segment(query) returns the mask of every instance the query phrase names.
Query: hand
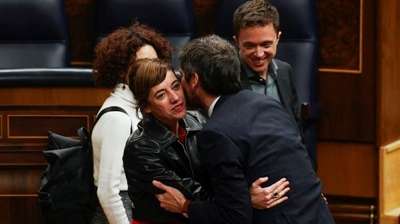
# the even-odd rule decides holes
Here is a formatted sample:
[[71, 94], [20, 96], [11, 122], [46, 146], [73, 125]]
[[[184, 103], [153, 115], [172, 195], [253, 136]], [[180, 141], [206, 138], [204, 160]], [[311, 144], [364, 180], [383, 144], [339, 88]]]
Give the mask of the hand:
[[284, 177], [277, 182], [270, 186], [263, 188], [262, 189], [261, 184], [265, 183], [268, 179], [268, 177], [262, 177], [253, 182], [249, 190], [250, 191], [253, 208], [258, 209], [267, 209], [275, 206], [287, 200], [288, 198], [287, 196], [283, 196], [291, 189], [288, 187], [289, 183]]
[[165, 193], [161, 194], [157, 194], [155, 195], [160, 202], [160, 206], [168, 211], [176, 213], [182, 213], [183, 206], [186, 200], [186, 199], [182, 193], [178, 190], [172, 187], [165, 185], [158, 181], [155, 180], [152, 182], [154, 186], [160, 189], [165, 191]]

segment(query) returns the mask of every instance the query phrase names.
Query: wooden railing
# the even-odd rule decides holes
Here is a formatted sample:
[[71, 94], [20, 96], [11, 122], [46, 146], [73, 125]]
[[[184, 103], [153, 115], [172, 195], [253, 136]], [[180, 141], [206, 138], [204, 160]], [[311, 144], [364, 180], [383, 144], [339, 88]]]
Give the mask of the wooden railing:
[[399, 224], [400, 206], [400, 140], [397, 141], [392, 143], [385, 146], [380, 147], [379, 158], [379, 215], [379, 224]]

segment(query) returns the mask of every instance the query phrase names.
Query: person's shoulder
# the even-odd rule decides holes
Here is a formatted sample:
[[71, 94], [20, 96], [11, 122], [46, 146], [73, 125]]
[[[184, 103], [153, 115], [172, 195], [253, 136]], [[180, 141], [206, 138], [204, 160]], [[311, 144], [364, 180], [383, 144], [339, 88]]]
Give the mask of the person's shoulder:
[[[231, 116], [237, 116], [237, 112], [243, 112], [245, 115], [245, 111], [249, 111], [249, 108], [252, 108], [253, 106], [261, 104], [262, 105], [266, 103], [279, 105], [280, 103], [272, 98], [263, 94], [252, 91], [247, 89], [244, 89], [234, 94], [226, 95], [221, 96], [215, 107], [215, 111], [224, 111], [220, 113], [213, 113], [212, 118], [216, 115], [224, 117]], [[236, 112], [235, 114], [230, 112]], [[230, 113], [226, 113], [229, 111]]]
[[291, 66], [288, 62], [284, 61], [274, 58], [273, 60], [275, 64], [279, 67], [277, 68], [291, 68]]
[[133, 149], [135, 151], [131, 151], [128, 153], [133, 154], [140, 154], [144, 150], [152, 151], [153, 150], [158, 150], [159, 146], [158, 142], [150, 136], [149, 136], [145, 134], [143, 129], [140, 125], [140, 122], [138, 126], [138, 127], [130, 136], [127, 140], [126, 145], [126, 151], [129, 150]]
[[185, 119], [186, 122], [190, 122], [192, 124], [190, 125], [199, 126], [200, 129], [205, 123], [206, 123], [207, 119], [199, 110], [195, 110], [189, 109], [191, 110], [187, 110], [187, 113]]
[[110, 111], [108, 112], [103, 114], [101, 118], [99, 119], [98, 123], [108, 124], [106, 125], [108, 126], [124, 128], [127, 127], [131, 127], [131, 119], [129, 115], [119, 111]]
[[263, 94], [262, 94], [246, 89], [243, 90], [239, 91], [238, 93], [234, 94], [234, 98], [233, 96], [232, 99], [233, 102], [238, 101], [244, 101], [248, 103], [252, 103], [252, 100], [255, 99], [255, 100], [260, 99], [265, 100], [265, 99], [269, 100], [271, 98], [267, 96]]
[[282, 61], [278, 59], [273, 59], [274, 62], [277, 68], [278, 77], [284, 77], [288, 76], [291, 77], [292, 75], [292, 68], [290, 64], [288, 62]]
[[103, 117], [107, 117], [111, 119], [117, 119], [119, 118], [126, 121], [127, 120], [131, 119], [131, 115], [137, 114], [136, 113], [136, 109], [130, 105], [125, 104], [127, 103], [121, 102], [122, 100], [114, 96], [109, 96], [104, 102], [99, 111], [97, 115], [101, 114], [103, 112], [102, 118]]
[[262, 110], [272, 110], [275, 108], [283, 108], [282, 104], [276, 100], [269, 96], [249, 90], [241, 90], [236, 94], [236, 97], [232, 97], [232, 101], [235, 102], [235, 105], [240, 105], [243, 107], [239, 110], [244, 110], [249, 112], [254, 110], [252, 110], [248, 109], [251, 108], [265, 108]]
[[129, 136], [131, 137], [129, 137], [127, 142], [137, 141], [139, 139], [143, 138], [143, 128], [141, 128], [141, 124], [139, 121], [138, 128]]

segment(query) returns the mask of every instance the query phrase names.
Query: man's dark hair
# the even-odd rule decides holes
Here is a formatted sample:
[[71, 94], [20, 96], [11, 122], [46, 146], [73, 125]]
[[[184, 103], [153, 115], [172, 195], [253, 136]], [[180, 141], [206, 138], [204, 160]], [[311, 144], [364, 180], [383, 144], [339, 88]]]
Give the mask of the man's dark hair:
[[280, 28], [279, 15], [278, 10], [271, 4], [265, 0], [251, 0], [253, 1], [248, 1], [237, 8], [234, 13], [233, 18], [233, 31], [235, 36], [238, 37], [240, 30], [244, 28], [256, 26], [264, 26], [270, 24], [272, 24], [277, 34]]
[[239, 91], [241, 87], [240, 78], [240, 62], [235, 48], [226, 40], [216, 35], [208, 35], [208, 36], [197, 38], [188, 43], [180, 52], [179, 57], [181, 67], [185, 74], [185, 78], [188, 82], [194, 73], [198, 74], [201, 87], [208, 93], [216, 96], [235, 93]]

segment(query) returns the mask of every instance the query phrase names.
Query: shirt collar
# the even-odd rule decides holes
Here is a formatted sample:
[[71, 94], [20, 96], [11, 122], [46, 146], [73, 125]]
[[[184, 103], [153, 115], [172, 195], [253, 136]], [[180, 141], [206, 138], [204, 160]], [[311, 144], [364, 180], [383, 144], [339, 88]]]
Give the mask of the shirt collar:
[[[276, 63], [274, 59], [273, 58], [268, 68], [268, 77], [270, 77], [274, 79], [275, 80], [277, 76], [278, 65]], [[239, 52], [240, 57], [242, 64], [243, 65], [246, 72], [246, 76], [247, 74], [248, 78], [251, 78], [255, 76], [258, 78], [260, 78], [259, 77], [258, 73], [254, 72], [243, 60], [241, 56], [241, 52]]]
[[212, 114], [216, 103], [219, 99], [221, 96], [218, 96], [212, 103], [209, 108], [208, 111], [208, 117], [211, 117]]
[[120, 83], [116, 85], [112, 91], [111, 95], [116, 97], [122, 99], [130, 105], [130, 106], [135, 107], [136, 101], [135, 101], [133, 93], [132, 93], [127, 84], [121, 83]]
[[276, 63], [274, 59], [273, 59], [270, 64], [269, 68], [268, 69], [268, 75], [275, 80], [277, 76], [278, 65]]

